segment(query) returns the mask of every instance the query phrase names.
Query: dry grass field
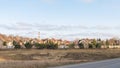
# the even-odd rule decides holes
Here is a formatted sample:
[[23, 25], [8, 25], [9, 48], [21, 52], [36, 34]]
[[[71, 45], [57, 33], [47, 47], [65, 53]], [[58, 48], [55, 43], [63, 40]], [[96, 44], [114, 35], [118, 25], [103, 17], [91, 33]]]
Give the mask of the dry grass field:
[[72, 64], [78, 63], [89, 62], [103, 60], [107, 59], [120, 58], [120, 49], [84, 49], [68, 50], [41, 50], [33, 49], [27, 50], [22, 49], [18, 50], [0, 50], [0, 68], [9, 68], [7, 67], [12, 68], [45, 68], [53, 66], [57, 66], [61, 65]]

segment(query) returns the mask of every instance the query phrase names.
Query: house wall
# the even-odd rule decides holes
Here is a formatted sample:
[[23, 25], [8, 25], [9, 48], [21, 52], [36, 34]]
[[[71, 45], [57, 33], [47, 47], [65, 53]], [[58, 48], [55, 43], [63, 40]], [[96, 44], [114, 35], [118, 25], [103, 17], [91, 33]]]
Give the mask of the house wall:
[[110, 45], [108, 46], [102, 45], [101, 48], [111, 48], [109, 49], [116, 48], [120, 48], [120, 45]]

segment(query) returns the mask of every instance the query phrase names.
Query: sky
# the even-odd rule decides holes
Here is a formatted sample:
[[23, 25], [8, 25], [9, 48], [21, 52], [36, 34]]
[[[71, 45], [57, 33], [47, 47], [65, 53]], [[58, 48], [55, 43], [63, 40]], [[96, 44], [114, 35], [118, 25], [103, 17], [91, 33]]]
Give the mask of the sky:
[[105, 39], [115, 37], [119, 38], [120, 36], [120, 0], [0, 0], [0, 33], [10, 35], [16, 35], [28, 37], [36, 38], [39, 31], [40, 33], [40, 37], [43, 38], [51, 38], [66, 39], [70, 40], [82, 38], [101, 38]]

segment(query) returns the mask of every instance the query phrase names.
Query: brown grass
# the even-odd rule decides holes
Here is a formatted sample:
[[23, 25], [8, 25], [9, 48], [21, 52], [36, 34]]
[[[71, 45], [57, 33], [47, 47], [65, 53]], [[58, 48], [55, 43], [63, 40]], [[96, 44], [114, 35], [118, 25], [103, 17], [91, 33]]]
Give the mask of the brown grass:
[[44, 68], [52, 66], [57, 66], [61, 65], [72, 64], [86, 62], [97, 61], [107, 59], [120, 58], [120, 49], [87, 49], [81, 50], [83, 49], [71, 50], [38, 50], [33, 49], [29, 50], [1, 50], [0, 53], [0, 68], [9, 68], [7, 67], [12, 68]]

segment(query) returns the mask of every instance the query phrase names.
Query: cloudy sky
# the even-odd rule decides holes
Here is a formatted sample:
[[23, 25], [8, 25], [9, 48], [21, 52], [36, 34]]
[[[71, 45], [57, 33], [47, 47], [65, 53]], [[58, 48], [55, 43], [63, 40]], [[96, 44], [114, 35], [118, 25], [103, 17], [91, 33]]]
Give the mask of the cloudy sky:
[[37, 33], [40, 32], [41, 34], [41, 38], [56, 38], [67, 39], [72, 40], [78, 38], [105, 38], [103, 39], [114, 37], [120, 37], [120, 0], [0, 0], [0, 33], [6, 34], [8, 35], [10, 34], [23, 36], [30, 37], [37, 37]]

